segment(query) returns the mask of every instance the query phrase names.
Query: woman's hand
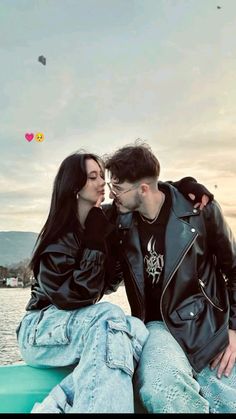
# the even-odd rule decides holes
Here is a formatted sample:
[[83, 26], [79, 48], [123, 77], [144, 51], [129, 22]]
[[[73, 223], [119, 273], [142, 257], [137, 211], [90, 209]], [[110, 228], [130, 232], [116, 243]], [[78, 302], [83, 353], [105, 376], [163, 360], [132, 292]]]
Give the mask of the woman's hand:
[[[208, 195], [204, 194], [203, 194], [201, 198], [200, 197], [201, 201], [202, 202], [199, 202], [195, 203], [194, 208], [198, 208], [198, 206], [201, 211], [208, 203], [210, 199]], [[195, 199], [195, 195], [191, 193], [190, 193], [187, 195], [191, 198], [190, 199], [194, 201]]]
[[94, 206], [99, 208], [100, 206], [101, 208], [101, 204], [104, 200], [104, 195], [101, 194], [98, 199]]

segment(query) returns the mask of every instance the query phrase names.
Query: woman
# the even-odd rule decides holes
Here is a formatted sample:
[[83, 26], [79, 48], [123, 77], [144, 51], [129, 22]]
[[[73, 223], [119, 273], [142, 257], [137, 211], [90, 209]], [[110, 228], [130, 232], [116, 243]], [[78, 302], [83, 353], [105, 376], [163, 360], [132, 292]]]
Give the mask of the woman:
[[80, 413], [84, 412], [97, 413], [134, 413], [133, 400], [132, 377], [134, 370], [134, 364], [139, 358], [148, 333], [143, 323], [135, 317], [127, 316], [118, 306], [105, 302], [97, 303], [102, 297], [107, 287], [106, 279], [109, 275], [106, 253], [106, 236], [112, 229], [99, 204], [104, 200], [105, 184], [103, 163], [96, 155], [79, 152], [71, 155], [63, 161], [55, 178], [49, 214], [46, 222], [39, 235], [31, 263], [35, 278], [30, 300], [26, 306], [27, 311], [20, 324], [17, 331], [19, 347], [23, 358], [27, 364], [37, 367], [50, 367], [75, 365], [73, 372], [54, 388], [42, 403], [36, 403], [32, 412]]

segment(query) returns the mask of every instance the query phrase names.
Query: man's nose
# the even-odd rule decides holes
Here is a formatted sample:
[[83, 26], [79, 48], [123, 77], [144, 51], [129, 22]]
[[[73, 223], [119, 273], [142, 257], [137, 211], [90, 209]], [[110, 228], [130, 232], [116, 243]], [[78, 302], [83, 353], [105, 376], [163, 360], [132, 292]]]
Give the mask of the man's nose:
[[111, 199], [115, 199], [116, 197], [116, 193], [114, 192], [110, 189], [109, 192], [109, 198]]

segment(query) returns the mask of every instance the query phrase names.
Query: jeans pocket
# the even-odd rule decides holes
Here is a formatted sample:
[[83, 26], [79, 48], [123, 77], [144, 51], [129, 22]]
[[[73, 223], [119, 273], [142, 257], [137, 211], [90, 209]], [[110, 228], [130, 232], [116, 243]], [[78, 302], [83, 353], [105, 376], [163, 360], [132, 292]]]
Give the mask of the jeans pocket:
[[71, 316], [72, 312], [58, 309], [54, 306], [50, 306], [40, 311], [38, 319], [31, 332], [29, 336], [29, 343], [34, 346], [48, 346], [65, 345], [69, 343], [69, 337], [67, 333], [68, 327], [67, 329], [68, 322]]
[[133, 337], [129, 331], [125, 322], [121, 320], [107, 320], [108, 325], [107, 336], [106, 360], [106, 364], [111, 368], [118, 368], [129, 374], [132, 377], [134, 370], [133, 349], [132, 342]]

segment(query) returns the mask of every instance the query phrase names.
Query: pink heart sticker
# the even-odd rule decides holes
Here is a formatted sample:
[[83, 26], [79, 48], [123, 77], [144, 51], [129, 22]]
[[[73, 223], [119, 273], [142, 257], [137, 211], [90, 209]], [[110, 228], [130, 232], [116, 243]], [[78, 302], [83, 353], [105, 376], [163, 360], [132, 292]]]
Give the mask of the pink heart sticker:
[[25, 136], [26, 140], [29, 142], [33, 140], [34, 136], [34, 134], [32, 133], [26, 133]]

